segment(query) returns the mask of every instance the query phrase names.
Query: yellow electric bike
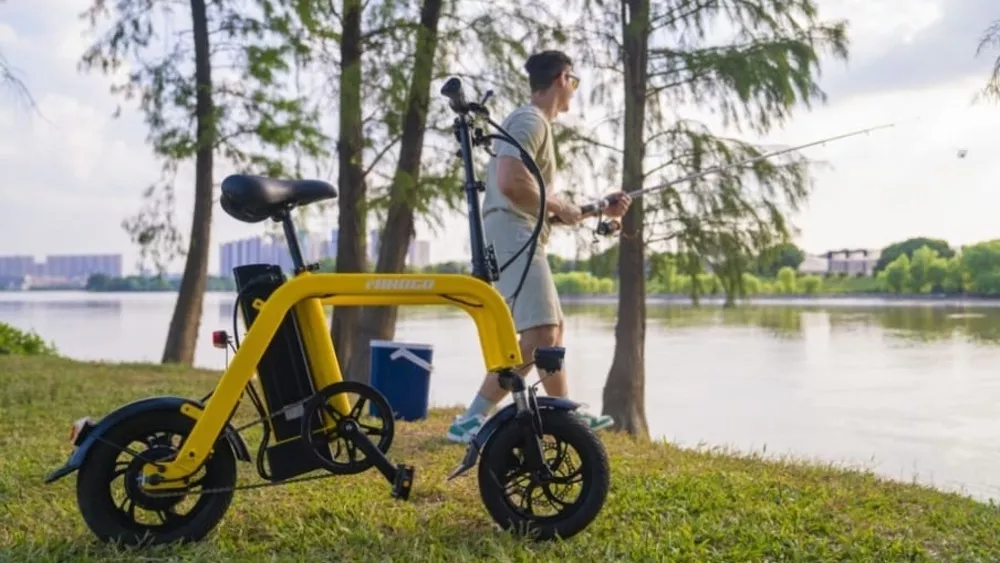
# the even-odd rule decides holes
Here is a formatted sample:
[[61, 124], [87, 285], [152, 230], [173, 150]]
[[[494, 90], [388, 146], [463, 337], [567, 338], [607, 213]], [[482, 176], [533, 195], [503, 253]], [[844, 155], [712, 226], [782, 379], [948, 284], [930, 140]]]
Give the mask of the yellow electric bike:
[[[524, 365], [508, 305], [492, 284], [502, 267], [490, 245], [485, 245], [479, 199], [483, 186], [475, 177], [471, 149], [497, 139], [516, 145], [542, 190], [542, 203], [534, 235], [525, 248], [529, 265], [545, 215], [544, 182], [533, 160], [510, 135], [490, 119], [485, 102], [467, 103], [460, 80], [452, 77], [440, 90], [456, 113], [454, 128], [463, 161], [472, 251], [472, 275], [373, 274], [328, 274], [304, 263], [291, 216], [292, 208], [336, 197], [336, 189], [325, 181], [283, 180], [232, 174], [222, 182], [221, 208], [243, 222], [277, 221], [282, 224], [295, 270], [288, 280], [277, 265], [250, 264], [233, 270], [238, 292], [233, 320], [233, 339], [222, 330], [213, 334], [217, 342], [236, 351], [216, 387], [202, 400], [171, 396], [150, 397], [122, 406], [95, 422], [86, 417], [73, 423], [70, 440], [73, 450], [66, 464], [46, 477], [48, 484], [77, 471], [77, 501], [85, 523], [100, 540], [142, 545], [201, 540], [219, 523], [230, 505], [235, 491], [332, 476], [357, 474], [374, 467], [388, 480], [394, 498], [407, 500], [414, 480], [414, 468], [387, 458], [394, 435], [393, 408], [377, 389], [359, 382], [343, 381], [323, 306], [454, 305], [466, 311], [476, 323], [486, 369], [498, 375], [501, 385], [513, 394], [513, 403], [499, 410], [481, 427], [449, 481], [479, 464], [478, 481], [482, 502], [498, 526], [540, 539], [567, 538], [583, 530], [601, 511], [609, 488], [608, 458], [598, 437], [572, 412], [580, 405], [566, 399], [540, 396], [514, 370]], [[262, 482], [237, 485], [237, 461], [253, 462], [241, 431], [256, 424], [264, 425], [255, 465]], [[561, 370], [564, 352], [561, 347], [536, 350], [533, 360], [540, 374]], [[237, 429], [230, 420], [244, 396], [249, 396], [260, 418]], [[237, 311], [241, 311], [247, 331], [241, 344], [237, 330]], [[484, 135], [480, 119], [497, 128], [501, 135]]]

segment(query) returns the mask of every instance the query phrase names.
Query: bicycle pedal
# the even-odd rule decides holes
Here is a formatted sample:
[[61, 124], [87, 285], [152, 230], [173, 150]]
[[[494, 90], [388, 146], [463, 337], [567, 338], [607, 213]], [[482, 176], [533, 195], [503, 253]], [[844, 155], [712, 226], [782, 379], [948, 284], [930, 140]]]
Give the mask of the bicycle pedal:
[[398, 464], [392, 490], [392, 497], [402, 500], [408, 500], [413, 481], [415, 471], [414, 467], [402, 464]]

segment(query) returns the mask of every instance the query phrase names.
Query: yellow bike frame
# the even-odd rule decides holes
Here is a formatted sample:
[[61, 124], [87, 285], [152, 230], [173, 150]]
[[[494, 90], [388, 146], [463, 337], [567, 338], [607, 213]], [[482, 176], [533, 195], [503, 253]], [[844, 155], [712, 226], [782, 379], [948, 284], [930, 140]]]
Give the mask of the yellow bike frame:
[[[295, 308], [313, 381], [317, 391], [343, 379], [331, 337], [323, 306], [448, 305], [460, 307], [471, 316], [477, 327], [486, 370], [492, 372], [516, 368], [523, 363], [511, 314], [502, 297], [493, 286], [471, 276], [458, 274], [421, 275], [417, 274], [316, 274], [302, 272], [281, 285], [263, 304], [240, 346], [202, 411], [186, 413], [197, 421], [173, 461], [144, 467], [146, 477], [156, 473], [163, 481], [156, 485], [146, 484], [151, 490], [184, 486], [180, 480], [196, 472], [204, 462], [236, 407], [257, 366], [288, 311]], [[346, 414], [349, 408], [344, 394], [332, 398], [338, 411]]]

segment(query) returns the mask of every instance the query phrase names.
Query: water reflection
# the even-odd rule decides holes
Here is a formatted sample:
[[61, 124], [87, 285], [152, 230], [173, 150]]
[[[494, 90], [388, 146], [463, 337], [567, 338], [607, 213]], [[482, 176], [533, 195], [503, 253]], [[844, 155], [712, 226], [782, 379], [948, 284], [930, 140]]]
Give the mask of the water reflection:
[[0, 300], [0, 312], [25, 312], [33, 310], [46, 311], [89, 311], [98, 310], [109, 313], [120, 312], [122, 308], [122, 302], [117, 300], [85, 299], [85, 300], [16, 301], [12, 300]]
[[[856, 306], [826, 307], [815, 305], [756, 305], [730, 309], [713, 306], [692, 307], [687, 305], [668, 304], [647, 307], [647, 321], [667, 329], [680, 330], [707, 326], [755, 328], [775, 338], [800, 339], [809, 327], [818, 328], [826, 326], [831, 334], [865, 331], [875, 328], [880, 329], [888, 338], [913, 343], [928, 343], [957, 339], [987, 345], [1000, 344], [1000, 309], [989, 307], [965, 308], [958, 306], [893, 306], [871, 307]], [[606, 319], [615, 319], [617, 310], [615, 305], [565, 306], [568, 314], [587, 314]]]

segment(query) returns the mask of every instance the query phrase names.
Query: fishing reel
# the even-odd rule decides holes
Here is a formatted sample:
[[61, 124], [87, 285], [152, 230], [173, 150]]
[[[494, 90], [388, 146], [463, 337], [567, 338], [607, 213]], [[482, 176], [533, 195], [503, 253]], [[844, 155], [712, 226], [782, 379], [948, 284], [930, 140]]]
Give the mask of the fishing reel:
[[620, 220], [616, 219], [607, 219], [609, 220], [599, 221], [595, 229], [595, 234], [598, 236], [610, 236], [622, 231], [622, 224]]
[[594, 230], [594, 241], [597, 242], [598, 238], [602, 236], [606, 237], [614, 235], [620, 232], [623, 227], [621, 220], [617, 218], [611, 218], [603, 219], [601, 212], [605, 207], [615, 201], [607, 199], [602, 199], [597, 202], [585, 205], [581, 207], [581, 212], [588, 214], [597, 211], [597, 224]]

